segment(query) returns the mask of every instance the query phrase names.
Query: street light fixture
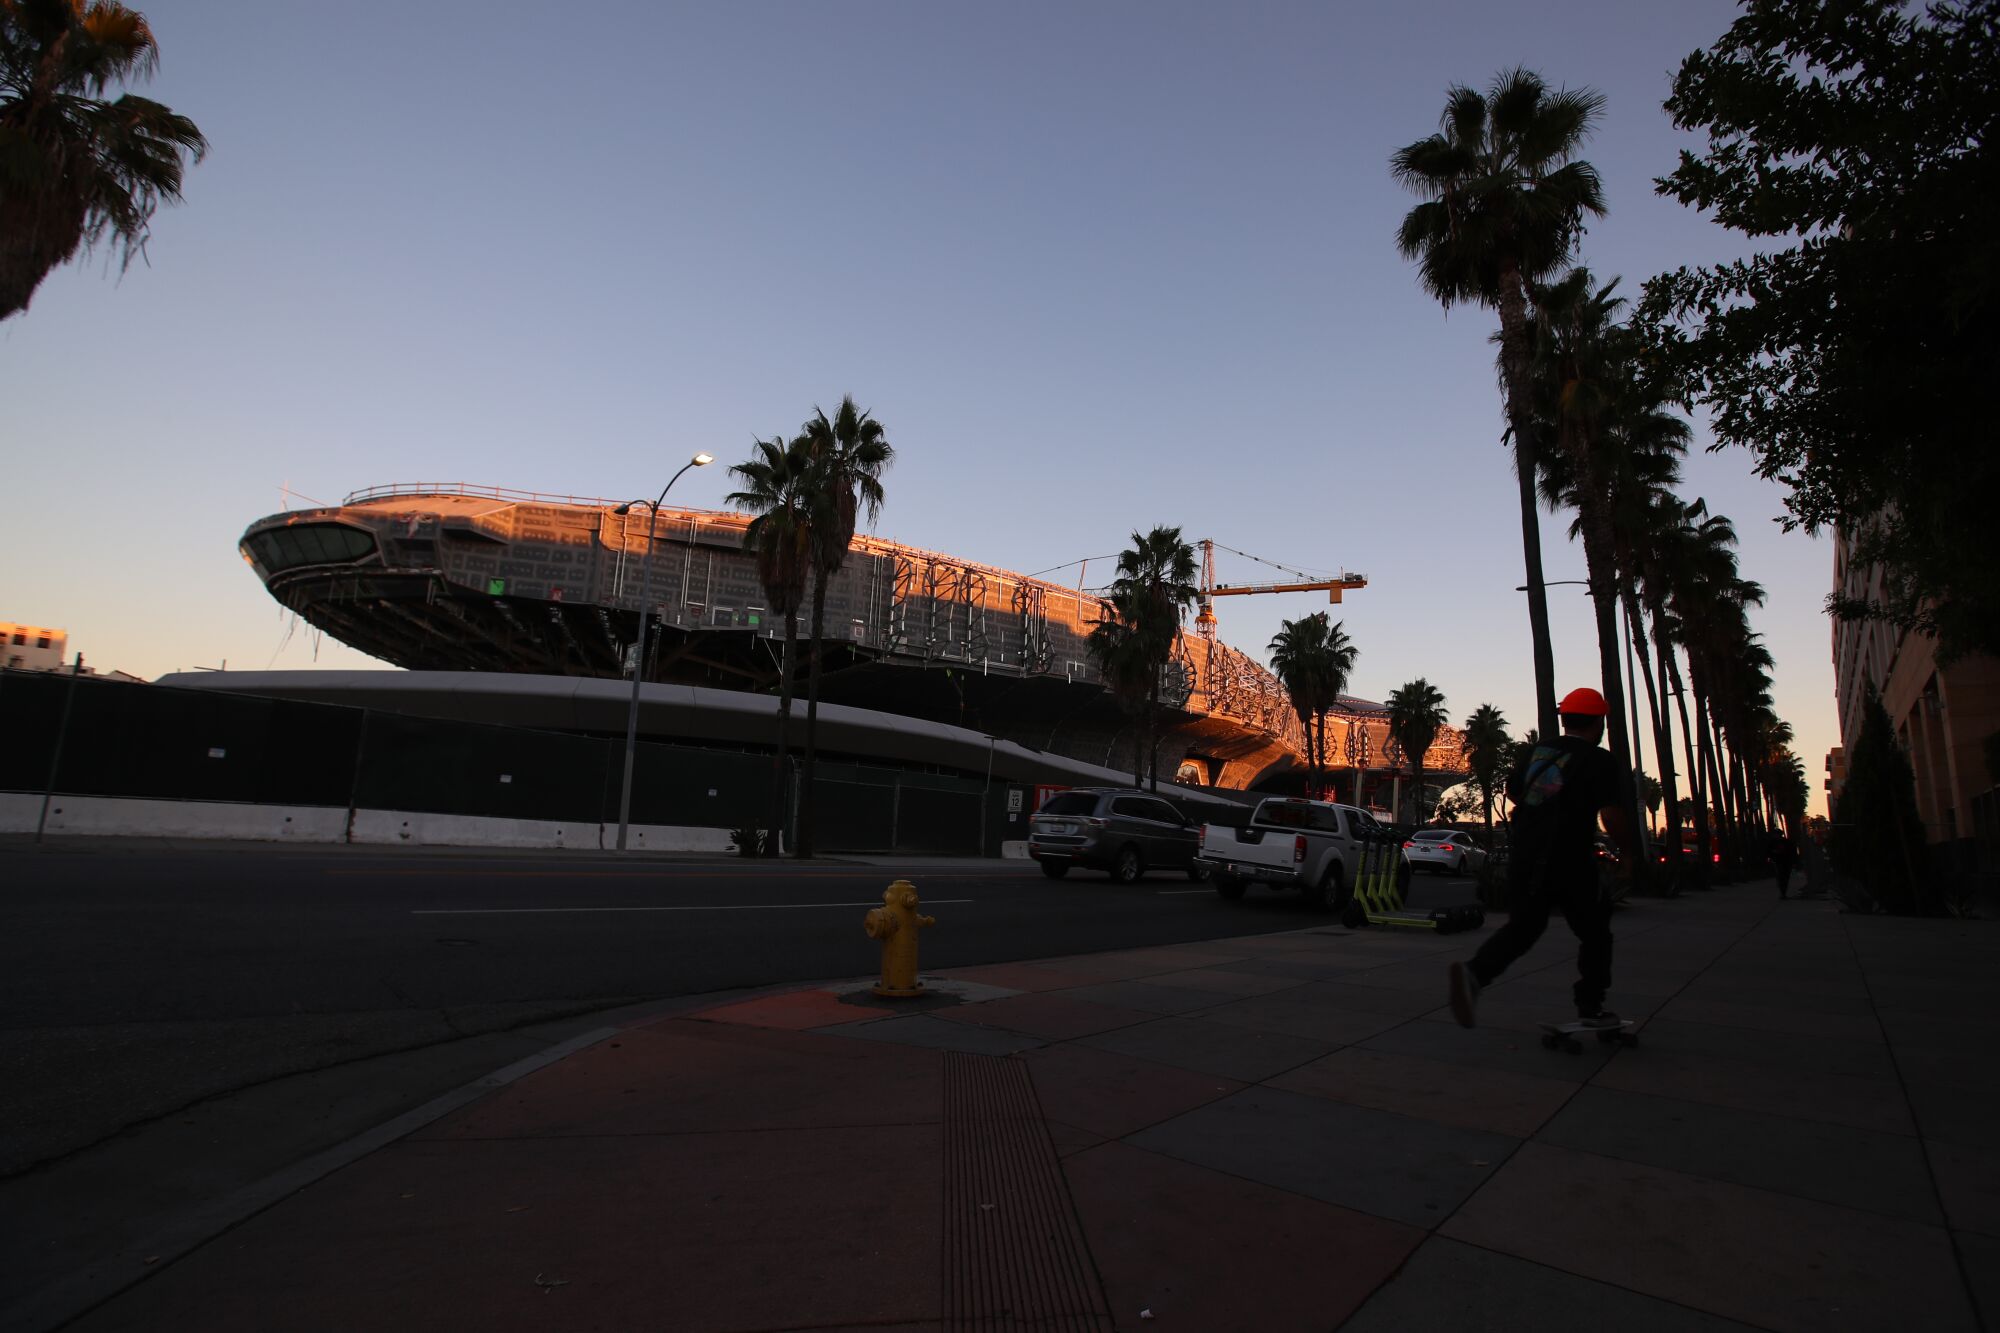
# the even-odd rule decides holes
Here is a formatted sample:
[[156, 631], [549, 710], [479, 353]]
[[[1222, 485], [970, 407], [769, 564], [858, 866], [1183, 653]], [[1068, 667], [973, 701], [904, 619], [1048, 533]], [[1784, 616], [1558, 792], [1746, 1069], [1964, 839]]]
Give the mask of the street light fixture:
[[[641, 684], [645, 659], [647, 624], [651, 613], [647, 599], [650, 595], [650, 568], [658, 512], [673, 484], [691, 468], [705, 466], [714, 461], [713, 455], [699, 451], [674, 474], [655, 501], [651, 502], [646, 551], [642, 563], [642, 590], [638, 636], [632, 670], [632, 686], [626, 731], [617, 851], [626, 851], [628, 841], [629, 817], [636, 747], [636, 738]], [[643, 500], [635, 500], [619, 506], [612, 512], [628, 516], [634, 506], [648, 504]]]

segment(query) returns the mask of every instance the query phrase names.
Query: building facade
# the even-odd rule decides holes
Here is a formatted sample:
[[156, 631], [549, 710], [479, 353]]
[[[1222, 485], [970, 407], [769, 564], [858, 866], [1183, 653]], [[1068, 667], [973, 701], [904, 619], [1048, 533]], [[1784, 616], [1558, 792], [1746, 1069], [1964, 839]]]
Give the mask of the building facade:
[[11, 622], [0, 622], [0, 664], [9, 669], [28, 670], [53, 670], [62, 666], [66, 658], [68, 639], [66, 630]]
[[[1860, 733], [1867, 690], [1872, 686], [1879, 695], [1914, 772], [1918, 809], [1931, 844], [1952, 844], [1995, 835], [1980, 825], [1991, 822], [1997, 778], [1987, 765], [1988, 742], [2000, 729], [2000, 659], [1972, 654], [1945, 666], [1937, 662], [1934, 640], [1883, 621], [1833, 621], [1833, 656], [1842, 747], [1828, 756], [1828, 790], [1833, 797], [1845, 779], [1845, 756], [1852, 753]], [[1836, 532], [1834, 586], [1845, 597], [1878, 601], [1883, 590], [1880, 567], [1851, 564], [1846, 537]]]

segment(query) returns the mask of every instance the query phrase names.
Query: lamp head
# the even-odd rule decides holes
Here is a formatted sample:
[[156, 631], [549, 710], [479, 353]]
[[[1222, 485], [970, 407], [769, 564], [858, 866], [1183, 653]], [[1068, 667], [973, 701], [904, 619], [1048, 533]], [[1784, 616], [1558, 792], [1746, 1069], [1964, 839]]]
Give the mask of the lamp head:
[[613, 511], [614, 514], [622, 516], [630, 513], [632, 506], [630, 502], [617, 506]]
[[714, 461], [713, 456], [705, 452], [698, 452], [693, 457], [691, 461], [693, 466], [706, 466]]

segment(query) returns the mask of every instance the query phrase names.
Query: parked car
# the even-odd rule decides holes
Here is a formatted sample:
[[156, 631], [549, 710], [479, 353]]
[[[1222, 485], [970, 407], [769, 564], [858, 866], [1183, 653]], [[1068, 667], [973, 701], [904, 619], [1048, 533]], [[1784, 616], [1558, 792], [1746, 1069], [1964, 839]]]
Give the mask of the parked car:
[[1197, 881], [1206, 877], [1206, 869], [1196, 861], [1200, 828], [1163, 799], [1135, 789], [1111, 788], [1075, 788], [1052, 795], [1034, 814], [1029, 821], [1028, 852], [1049, 878], [1062, 878], [1075, 866], [1104, 870], [1121, 883], [1135, 882], [1149, 870], [1178, 870]]
[[[1244, 828], [1210, 823], [1201, 829], [1201, 856], [1220, 895], [1240, 899], [1251, 882], [1298, 888], [1315, 907], [1337, 911], [1347, 902], [1361, 858], [1357, 833], [1379, 827], [1373, 817], [1357, 807], [1297, 798], [1273, 798], [1260, 802]], [[1408, 860], [1399, 861], [1399, 879], [1407, 882]]]
[[1406, 857], [1414, 868], [1428, 868], [1442, 874], [1464, 875], [1473, 873], [1484, 863], [1486, 854], [1466, 832], [1447, 829], [1419, 829], [1401, 844]]

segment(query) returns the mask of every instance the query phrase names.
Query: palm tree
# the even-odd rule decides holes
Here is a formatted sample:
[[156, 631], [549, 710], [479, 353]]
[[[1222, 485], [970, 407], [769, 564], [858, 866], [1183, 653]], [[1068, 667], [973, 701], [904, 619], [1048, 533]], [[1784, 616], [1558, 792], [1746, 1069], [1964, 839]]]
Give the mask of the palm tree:
[[155, 102], [128, 94], [107, 102], [100, 96], [114, 83], [149, 76], [157, 65], [158, 47], [144, 16], [110, 0], [0, 0], [0, 320], [23, 312], [46, 273], [109, 236], [121, 243], [126, 264], [144, 249], [150, 220], [159, 203], [179, 201], [186, 158], [199, 162], [208, 143], [192, 121]]
[[1330, 622], [1327, 612], [1319, 612], [1295, 622], [1286, 620], [1268, 647], [1273, 671], [1285, 686], [1307, 736], [1308, 766], [1315, 794], [1322, 790], [1327, 763], [1326, 716], [1344, 690], [1358, 652], [1345, 633], [1343, 622]]
[[885, 498], [879, 476], [895, 456], [883, 426], [846, 395], [831, 420], [820, 408], [803, 425], [795, 443], [807, 457], [811, 567], [813, 587], [807, 710], [797, 848], [801, 859], [812, 854], [817, 709], [822, 673], [825, 598], [829, 580], [844, 564], [862, 510], [873, 521]]
[[1411, 762], [1413, 775], [1412, 781], [1411, 824], [1421, 823], [1423, 760], [1434, 740], [1437, 730], [1446, 720], [1444, 695], [1423, 678], [1418, 678], [1392, 692], [1386, 702], [1390, 712], [1389, 729]]
[[1088, 647], [1111, 688], [1128, 699], [1137, 694], [1143, 715], [1141, 756], [1154, 790], [1158, 790], [1157, 736], [1162, 674], [1171, 660], [1185, 613], [1197, 597], [1195, 554], [1178, 527], [1159, 527], [1144, 534], [1133, 532], [1132, 546], [1119, 555], [1109, 603], [1113, 614], [1093, 628]]
[[1495, 795], [1501, 787], [1512, 745], [1504, 716], [1497, 707], [1488, 703], [1479, 706], [1466, 720], [1464, 726], [1464, 748], [1472, 782], [1480, 794], [1486, 846], [1490, 854], [1493, 847], [1493, 810]]
[[764, 589], [771, 614], [782, 618], [785, 635], [779, 678], [780, 701], [776, 747], [773, 755], [770, 827], [766, 855], [779, 854], [780, 832], [785, 826], [784, 774], [794, 683], [796, 678], [798, 614], [812, 567], [812, 511], [814, 495], [809, 486], [811, 459], [801, 438], [787, 442], [781, 437], [755, 441], [756, 452], [749, 461], [730, 468], [744, 488], [728, 495], [725, 502], [755, 514], [744, 533], [744, 548], [755, 553], [759, 580]]
[[1498, 74], [1485, 95], [1463, 86], [1451, 86], [1438, 133], [1404, 147], [1391, 158], [1394, 178], [1425, 199], [1403, 219], [1396, 242], [1403, 257], [1419, 261], [1422, 286], [1446, 307], [1468, 301], [1497, 309], [1501, 326], [1501, 361], [1510, 439], [1513, 443], [1533, 642], [1539, 730], [1553, 735], [1556, 728], [1554, 672], [1536, 510], [1537, 440], [1531, 425], [1529, 286], [1560, 268], [1573, 252], [1585, 217], [1604, 214], [1601, 184], [1593, 167], [1575, 156], [1602, 109], [1603, 97], [1592, 90], [1551, 91], [1536, 73], [1518, 68]]

